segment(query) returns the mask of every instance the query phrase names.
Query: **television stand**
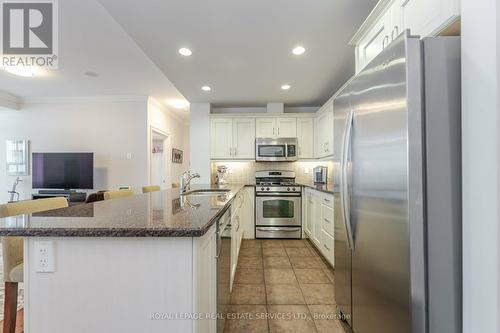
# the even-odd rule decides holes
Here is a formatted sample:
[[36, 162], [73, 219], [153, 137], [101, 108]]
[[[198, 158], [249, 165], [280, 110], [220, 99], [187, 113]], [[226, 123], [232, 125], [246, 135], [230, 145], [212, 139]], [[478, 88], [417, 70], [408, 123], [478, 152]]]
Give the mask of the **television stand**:
[[87, 198], [87, 194], [84, 192], [78, 192], [74, 190], [39, 190], [38, 193], [32, 193], [32, 200], [40, 199], [56, 197], [65, 197], [70, 205], [81, 203], [85, 202]]

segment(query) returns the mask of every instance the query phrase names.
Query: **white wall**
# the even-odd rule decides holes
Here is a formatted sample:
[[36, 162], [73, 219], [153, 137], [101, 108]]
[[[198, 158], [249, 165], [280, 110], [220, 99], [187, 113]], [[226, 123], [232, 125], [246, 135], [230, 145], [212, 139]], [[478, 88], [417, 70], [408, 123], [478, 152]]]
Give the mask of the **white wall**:
[[[150, 136], [151, 128], [157, 129], [164, 133], [168, 136], [167, 145], [170, 148], [165, 152], [168, 158], [166, 158], [169, 177], [171, 183], [179, 183], [180, 177], [184, 171], [188, 169], [190, 156], [189, 149], [189, 137], [187, 132], [189, 132], [189, 127], [184, 121], [177, 117], [167, 108], [155, 100], [151, 98], [148, 101], [148, 151], [152, 150], [150, 145], [151, 141]], [[171, 149], [173, 148], [183, 150], [183, 163], [181, 164], [171, 163]], [[149, 167], [148, 168], [148, 180], [150, 176], [151, 166], [150, 155], [149, 153], [148, 158]]]
[[[168, 115], [168, 110], [152, 106], [150, 101], [145, 97], [97, 97], [95, 98], [77, 98], [34, 100], [24, 104], [20, 111], [0, 110], [0, 202], [8, 200], [7, 190], [9, 190], [15, 178], [6, 176], [5, 164], [5, 139], [30, 139], [31, 152], [95, 152], [95, 189], [113, 189], [127, 185], [132, 186], [136, 192], [140, 192], [142, 186], [149, 183], [149, 125], [153, 125], [169, 133], [172, 146], [185, 151], [185, 161], [183, 165], [172, 166], [172, 175], [177, 178], [189, 162], [189, 155], [186, 131], [187, 125]], [[20, 186], [21, 198], [28, 199], [31, 193], [31, 175], [24, 178]], [[127, 153], [132, 153], [132, 160], [127, 160]]]
[[209, 116], [211, 107], [209, 103], [192, 103], [190, 109], [190, 138], [189, 142], [191, 143], [190, 158], [190, 169], [194, 172], [200, 173], [200, 179], [196, 179], [192, 182], [203, 184], [210, 184], [210, 135], [210, 125]]
[[499, 112], [500, 53], [499, 6], [498, 0], [462, 0], [462, 18], [463, 124], [463, 243], [464, 333], [489, 332], [500, 332], [499, 322], [500, 314], [499, 302], [500, 298], [499, 279], [500, 260], [499, 247], [500, 232], [499, 223], [499, 175], [500, 171]]
[[[27, 103], [18, 111], [0, 110], [0, 202], [8, 199], [7, 191], [11, 186], [15, 178], [6, 176], [5, 165], [5, 139], [30, 139], [30, 152], [93, 152], [95, 168], [94, 175], [95, 189], [114, 189], [120, 186], [128, 185], [137, 189], [147, 182], [147, 161], [146, 100], [102, 101], [83, 99], [74, 99], [56, 100], [49, 102]], [[21, 198], [28, 199], [31, 193], [31, 176], [23, 177], [23, 181], [20, 186]], [[132, 153], [132, 159], [127, 160], [127, 153]]]

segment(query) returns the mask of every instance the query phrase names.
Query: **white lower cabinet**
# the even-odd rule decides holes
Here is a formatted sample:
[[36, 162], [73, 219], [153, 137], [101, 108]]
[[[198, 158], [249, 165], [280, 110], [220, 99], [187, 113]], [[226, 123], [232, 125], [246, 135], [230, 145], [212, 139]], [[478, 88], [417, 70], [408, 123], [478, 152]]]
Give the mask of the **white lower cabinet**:
[[[194, 265], [195, 275], [195, 300], [194, 305], [196, 313], [209, 314], [213, 314], [217, 313], [217, 263], [216, 258], [217, 244], [216, 225], [214, 224], [206, 234], [202, 237], [194, 240], [194, 255], [193, 257], [195, 261]], [[195, 327], [194, 332], [201, 333], [217, 333], [216, 320], [208, 319], [193, 320]]]
[[334, 265], [334, 239], [333, 234], [334, 222], [333, 195], [307, 188], [305, 191], [304, 207], [305, 211], [304, 231], [306, 235], [324, 256], [333, 267]]

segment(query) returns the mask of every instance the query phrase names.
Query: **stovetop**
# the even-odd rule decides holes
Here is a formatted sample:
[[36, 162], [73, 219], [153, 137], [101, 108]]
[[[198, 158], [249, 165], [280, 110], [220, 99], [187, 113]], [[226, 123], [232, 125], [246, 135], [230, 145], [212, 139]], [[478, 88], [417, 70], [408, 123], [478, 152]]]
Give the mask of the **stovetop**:
[[301, 186], [295, 183], [295, 173], [291, 171], [267, 170], [269, 171], [260, 171], [256, 172], [256, 193], [272, 192], [297, 193], [301, 193]]

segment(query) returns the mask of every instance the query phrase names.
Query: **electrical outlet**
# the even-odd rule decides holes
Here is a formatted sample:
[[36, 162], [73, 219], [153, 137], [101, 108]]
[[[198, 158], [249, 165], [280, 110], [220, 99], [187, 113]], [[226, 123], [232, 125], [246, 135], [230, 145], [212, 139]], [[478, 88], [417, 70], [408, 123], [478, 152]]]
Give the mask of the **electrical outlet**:
[[128, 160], [131, 160], [132, 158], [132, 153], [127, 153], [126, 157], [127, 157]]
[[44, 273], [48, 273], [55, 272], [54, 247], [54, 241], [34, 241], [34, 248], [35, 268], [36, 272]]
[[303, 170], [304, 174], [309, 174], [310, 172], [310, 168], [306, 167], [305, 166]]

